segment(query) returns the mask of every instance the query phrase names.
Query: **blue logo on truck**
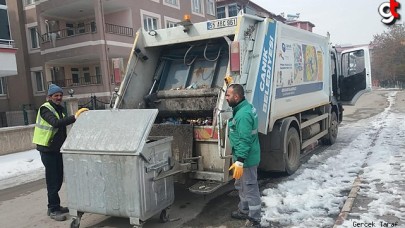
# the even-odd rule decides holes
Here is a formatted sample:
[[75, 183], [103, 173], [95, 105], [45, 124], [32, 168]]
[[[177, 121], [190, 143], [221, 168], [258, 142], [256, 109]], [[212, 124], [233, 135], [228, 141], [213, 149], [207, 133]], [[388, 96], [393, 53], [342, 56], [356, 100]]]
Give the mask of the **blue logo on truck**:
[[257, 77], [255, 88], [252, 101], [255, 108], [256, 106], [259, 123], [259, 132], [267, 134], [269, 111], [270, 113], [271, 91], [271, 84], [273, 73], [274, 60], [275, 50], [275, 45], [276, 21], [269, 21], [267, 32], [265, 36], [263, 45], [262, 49], [262, 53], [260, 61], [259, 70]]

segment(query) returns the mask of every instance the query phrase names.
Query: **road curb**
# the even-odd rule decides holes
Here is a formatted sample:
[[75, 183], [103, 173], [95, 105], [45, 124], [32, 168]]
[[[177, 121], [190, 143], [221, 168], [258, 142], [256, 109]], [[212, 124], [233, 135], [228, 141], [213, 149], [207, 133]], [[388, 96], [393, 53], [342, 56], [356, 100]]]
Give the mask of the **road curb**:
[[354, 201], [360, 188], [360, 185], [361, 181], [359, 177], [357, 177], [354, 181], [352, 185], [352, 187], [347, 199], [346, 200], [339, 215], [338, 216], [333, 227], [333, 228], [337, 228], [338, 226], [343, 224], [350, 212], [353, 206]]

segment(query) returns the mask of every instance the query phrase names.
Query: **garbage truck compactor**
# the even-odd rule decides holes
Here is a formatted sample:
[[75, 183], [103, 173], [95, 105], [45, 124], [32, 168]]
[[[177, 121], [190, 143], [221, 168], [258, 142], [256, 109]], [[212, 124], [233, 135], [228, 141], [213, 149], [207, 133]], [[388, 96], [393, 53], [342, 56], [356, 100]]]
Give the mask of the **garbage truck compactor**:
[[142, 30], [138, 31], [127, 67], [125, 77], [112, 103], [116, 109], [158, 109], [158, 113], [151, 131], [150, 136], [173, 136], [172, 149], [173, 156], [170, 160], [171, 169], [161, 173], [155, 179], [181, 173], [182, 177], [201, 180], [189, 188], [192, 192], [206, 194], [214, 191], [231, 179], [228, 169], [231, 163], [231, 150], [228, 140], [227, 121], [233, 114], [225, 99], [225, 91], [229, 83], [237, 83], [243, 85], [247, 100], [253, 104], [258, 114], [261, 151], [261, 162], [259, 168], [266, 171], [279, 171], [292, 174], [300, 167], [300, 158], [308, 147], [320, 141], [326, 144], [333, 144], [336, 140], [338, 132], [338, 125], [342, 121], [343, 103], [353, 103], [363, 92], [371, 89], [371, 82], [369, 52], [367, 48], [360, 48], [340, 53], [330, 46], [329, 38], [290, 26], [268, 18], [246, 15], [198, 23], [187, 21], [179, 23], [177, 27], [147, 31]]

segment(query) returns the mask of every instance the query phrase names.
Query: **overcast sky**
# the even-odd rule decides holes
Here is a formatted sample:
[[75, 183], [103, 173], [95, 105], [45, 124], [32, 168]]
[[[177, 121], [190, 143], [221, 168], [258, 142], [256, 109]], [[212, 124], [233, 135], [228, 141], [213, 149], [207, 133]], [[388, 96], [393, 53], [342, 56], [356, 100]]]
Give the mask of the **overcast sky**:
[[[324, 36], [329, 31], [331, 35], [331, 42], [334, 44], [367, 44], [373, 39], [373, 35], [382, 33], [387, 27], [381, 21], [381, 17], [378, 12], [378, 8], [382, 2], [389, 2], [389, 0], [327, 0], [329, 1], [321, 0], [250, 0], [271, 12], [277, 14], [286, 13], [284, 15], [300, 13], [300, 20], [309, 21], [316, 25], [313, 32]], [[398, 0], [399, 3], [403, 4], [402, 8], [397, 12], [401, 15], [405, 6], [405, 1]], [[405, 19], [405, 14], [401, 16]]]

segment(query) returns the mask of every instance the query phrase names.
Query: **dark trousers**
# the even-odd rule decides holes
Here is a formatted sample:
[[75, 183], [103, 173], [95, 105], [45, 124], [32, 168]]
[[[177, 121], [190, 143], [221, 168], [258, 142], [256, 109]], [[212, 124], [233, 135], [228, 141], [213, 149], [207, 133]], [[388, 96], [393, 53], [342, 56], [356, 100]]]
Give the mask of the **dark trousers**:
[[62, 154], [59, 152], [40, 152], [41, 156], [41, 160], [45, 167], [45, 173], [47, 189], [48, 203], [48, 207], [51, 212], [58, 211], [60, 208], [60, 200], [58, 192], [61, 188], [63, 180], [63, 165]]

